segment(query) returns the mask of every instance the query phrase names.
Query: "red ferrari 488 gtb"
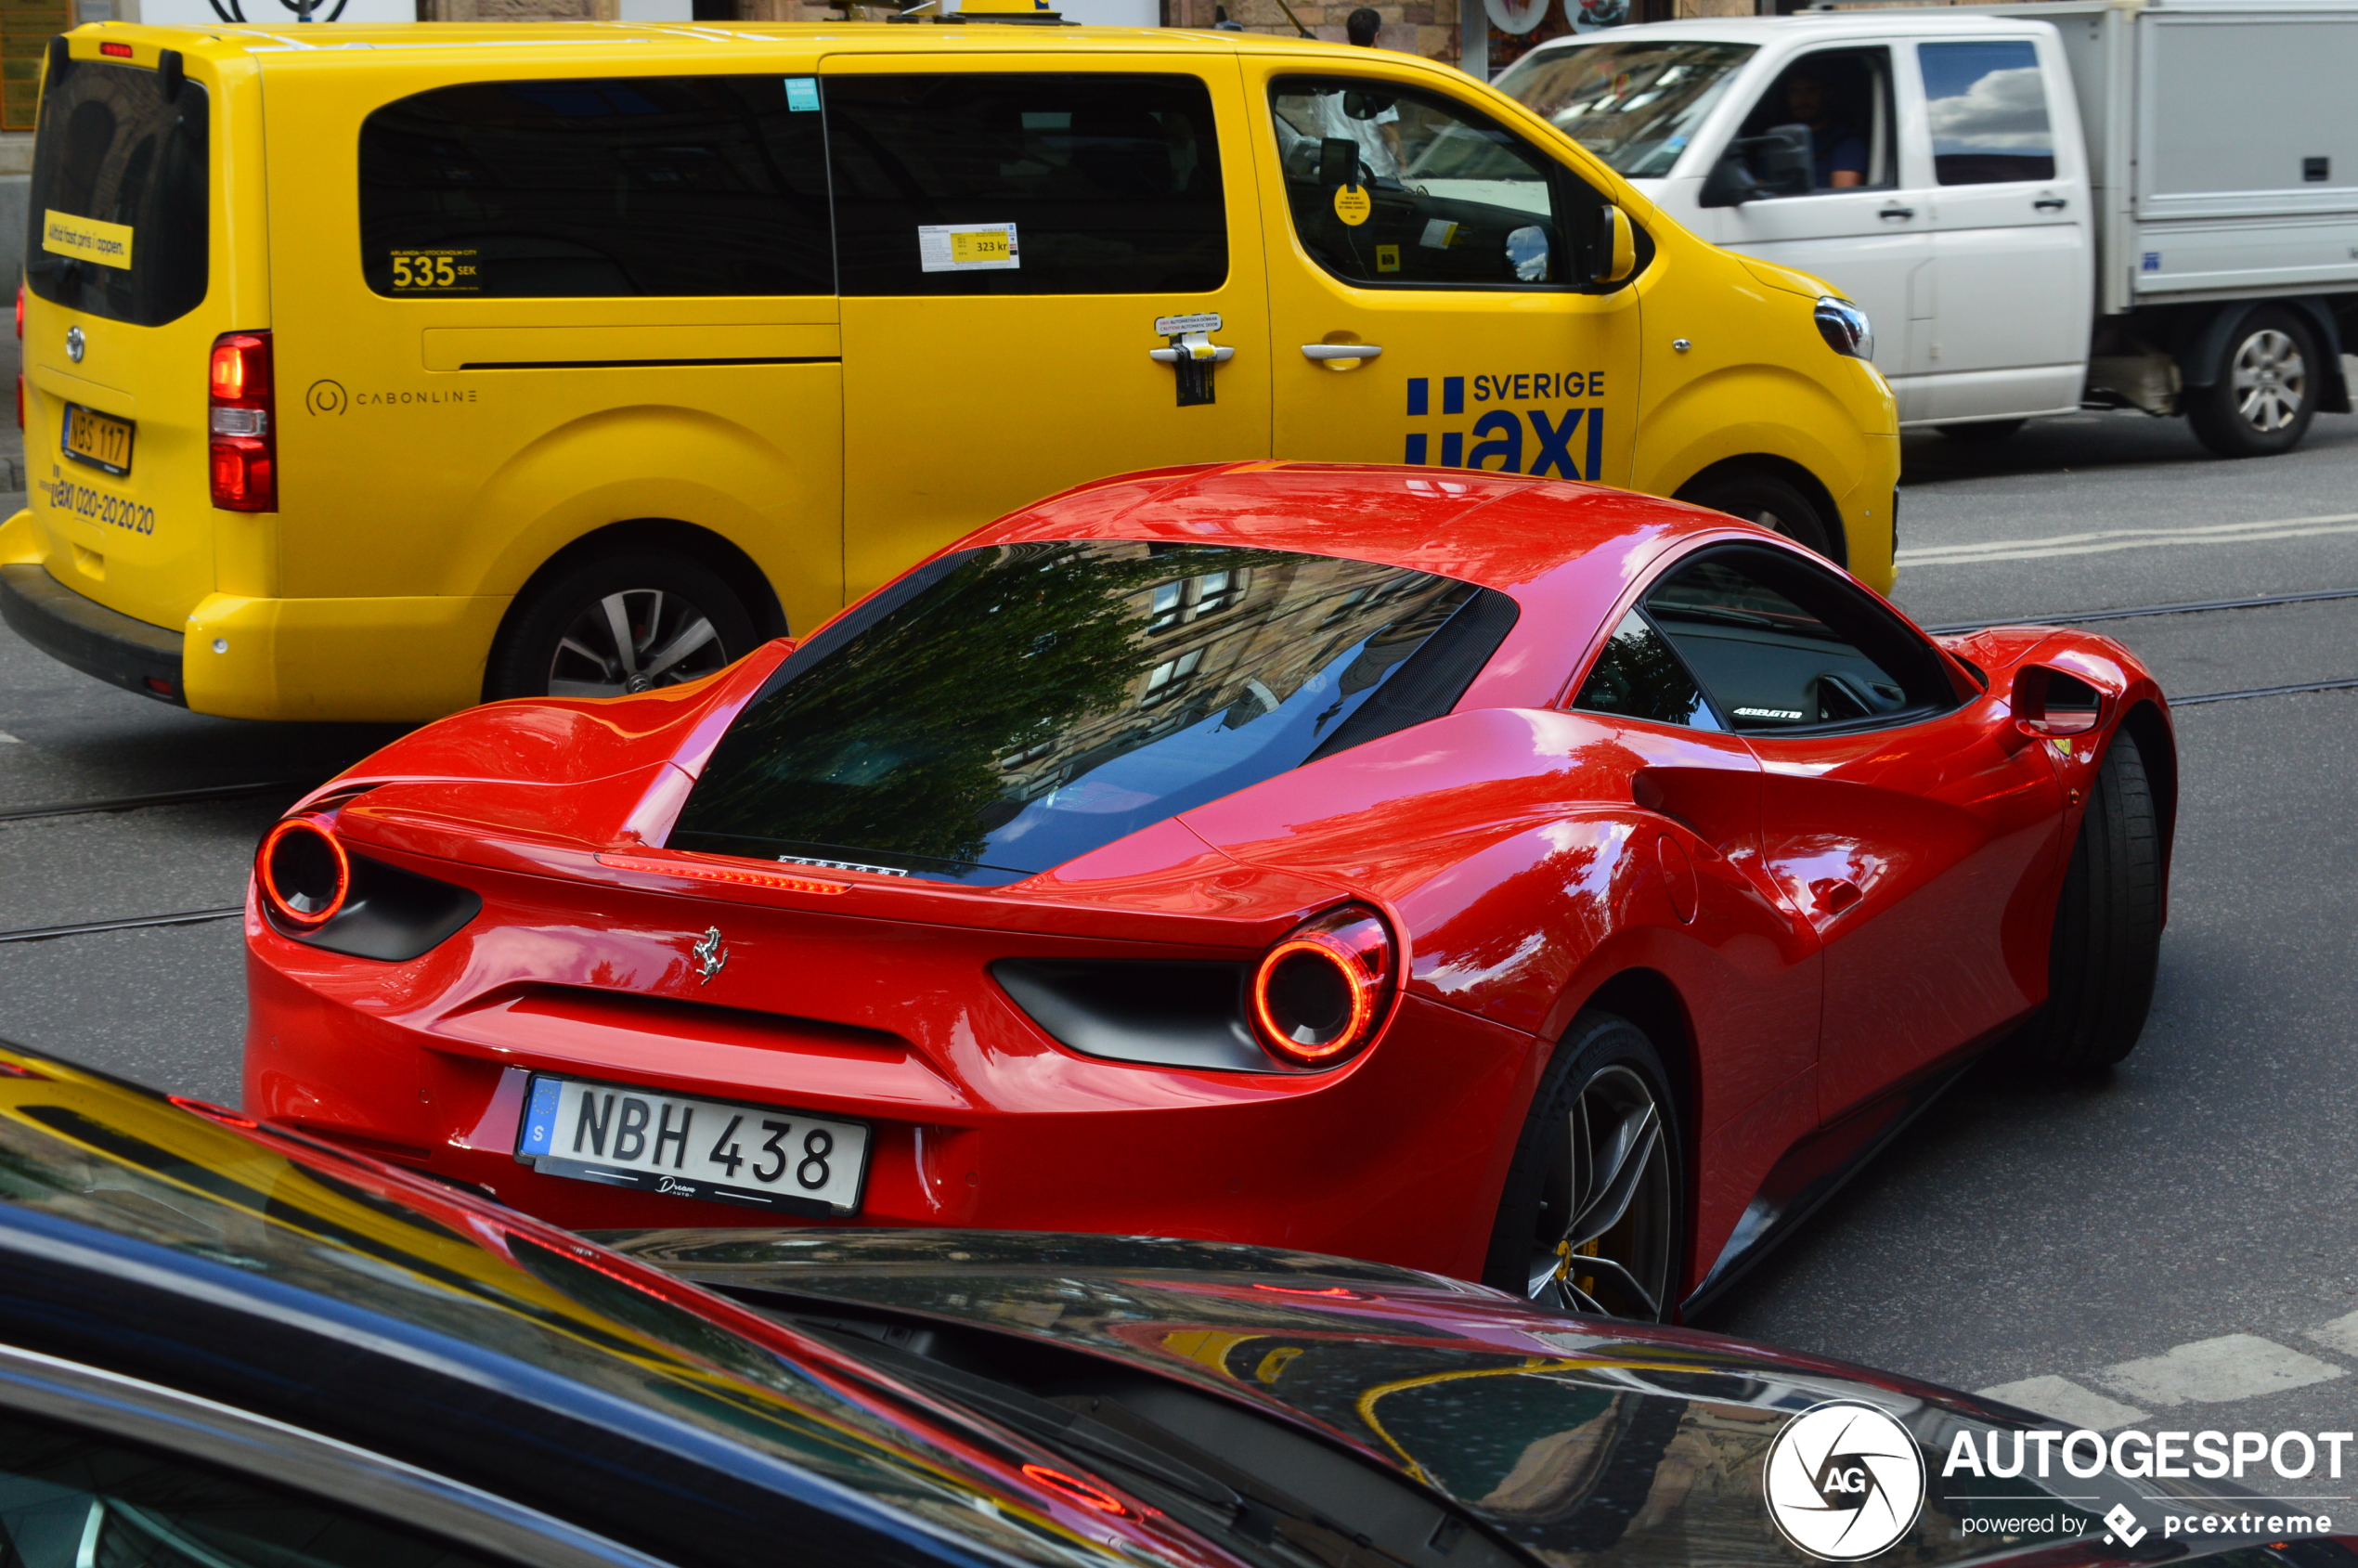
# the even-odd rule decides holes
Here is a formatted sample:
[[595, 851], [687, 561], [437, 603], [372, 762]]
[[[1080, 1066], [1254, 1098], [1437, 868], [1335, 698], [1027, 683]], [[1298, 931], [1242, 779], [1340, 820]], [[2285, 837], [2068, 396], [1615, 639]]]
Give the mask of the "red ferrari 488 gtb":
[[[610, 699], [512, 701], [441, 720], [312, 794], [264, 840], [250, 903], [249, 1111], [469, 1185], [572, 1227], [831, 1221], [1154, 1234], [1315, 1249], [1477, 1278], [1578, 1311], [1665, 1318], [1712, 1292], [1892, 1134], [1973, 1055], [2001, 1041], [2049, 1067], [2117, 1061], [2143, 1027], [2163, 914], [2177, 764], [2166, 703], [2146, 670], [2103, 637], [2025, 627], [1935, 641], [1819, 557], [1720, 513], [1591, 486], [1483, 474], [1262, 463], [1131, 474], [1060, 495], [976, 533], [797, 642], [777, 641], [710, 679]], [[658, 608], [621, 595], [609, 608], [644, 641]]]

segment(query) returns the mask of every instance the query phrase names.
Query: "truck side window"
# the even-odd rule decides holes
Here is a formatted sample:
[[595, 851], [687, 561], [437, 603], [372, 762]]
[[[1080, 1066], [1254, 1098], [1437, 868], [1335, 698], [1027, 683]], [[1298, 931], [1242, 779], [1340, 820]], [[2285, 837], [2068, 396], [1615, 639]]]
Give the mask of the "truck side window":
[[2002, 41], [1919, 44], [1918, 54], [1926, 97], [1937, 180], [1945, 186], [2054, 179], [2055, 157], [2044, 81], [2032, 41]]
[[1220, 153], [1208, 88], [1194, 75], [960, 73], [837, 77], [827, 80], [827, 111], [844, 292], [862, 295], [1190, 293], [1216, 290], [1228, 276], [1228, 252]]
[[1813, 50], [1786, 67], [1747, 116], [1738, 135], [1746, 142], [1798, 128], [1808, 132], [1807, 180], [1802, 180], [1795, 158], [1780, 168], [1768, 148], [1756, 143], [1736, 148], [1766, 197], [1819, 194], [1841, 189], [1890, 188], [1897, 180], [1890, 52], [1887, 46]]
[[1475, 110], [1438, 95], [1361, 78], [1282, 78], [1272, 85], [1272, 108], [1285, 188], [1297, 235], [1309, 253], [1329, 273], [1353, 285], [1457, 288], [1578, 284], [1593, 276], [1603, 199], [1567, 170]]
[[812, 79], [762, 75], [473, 83], [419, 94], [375, 110], [362, 124], [359, 162], [364, 277], [380, 294], [534, 297], [822, 295], [835, 292], [823, 130]]

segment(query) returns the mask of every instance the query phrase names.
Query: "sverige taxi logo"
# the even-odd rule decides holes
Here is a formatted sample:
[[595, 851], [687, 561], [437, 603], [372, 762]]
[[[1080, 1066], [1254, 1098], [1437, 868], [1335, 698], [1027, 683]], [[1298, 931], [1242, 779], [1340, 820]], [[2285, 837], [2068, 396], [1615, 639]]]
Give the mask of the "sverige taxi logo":
[[1853, 1562], [1873, 1557], [1898, 1542], [1915, 1523], [1927, 1492], [1924, 1464], [1914, 1440], [1899, 1422], [1877, 1407], [1849, 1401], [1831, 1401], [1803, 1411], [1782, 1429], [1769, 1449], [1764, 1478], [1767, 1504], [1774, 1523], [1791, 1544], [1811, 1557], [1829, 1562]]

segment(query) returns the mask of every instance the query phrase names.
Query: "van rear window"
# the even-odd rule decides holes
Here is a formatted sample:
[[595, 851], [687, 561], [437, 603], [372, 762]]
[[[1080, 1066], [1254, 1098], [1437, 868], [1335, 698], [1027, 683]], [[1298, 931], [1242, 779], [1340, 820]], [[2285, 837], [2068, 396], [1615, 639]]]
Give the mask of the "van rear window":
[[207, 292], [209, 259], [209, 97], [204, 87], [176, 72], [83, 60], [47, 83], [42, 97], [30, 194], [25, 273], [29, 289], [43, 300], [101, 317], [143, 326], [162, 325], [196, 308]]
[[764, 74], [474, 83], [419, 94], [376, 110], [364, 121], [359, 146], [364, 277], [379, 294], [529, 297], [823, 295], [835, 292], [823, 136], [814, 79]]

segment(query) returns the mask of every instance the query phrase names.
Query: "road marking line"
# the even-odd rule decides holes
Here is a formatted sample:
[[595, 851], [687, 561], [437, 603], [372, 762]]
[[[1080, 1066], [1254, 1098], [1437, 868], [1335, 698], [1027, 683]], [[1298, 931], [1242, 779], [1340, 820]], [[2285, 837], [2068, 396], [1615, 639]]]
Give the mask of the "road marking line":
[[2101, 1432], [2145, 1419], [2146, 1411], [2115, 1401], [2059, 1376], [2046, 1375], [1979, 1390], [1979, 1394], [2032, 1411], [2075, 1428]]
[[2358, 532], [2358, 512], [2236, 524], [2225, 524], [2180, 528], [2131, 528], [1949, 546], [1932, 546], [1897, 551], [1895, 566], [1958, 564], [2043, 559], [2172, 545], [2227, 545]]
[[0, 732], [0, 744], [21, 744], [19, 738], [5, 732]]
[[2358, 1311], [2320, 1326], [2308, 1331], [2308, 1337], [2352, 1355], [2358, 1356]]
[[2215, 1403], [2229, 1402], [2341, 1378], [2345, 1369], [2251, 1334], [2233, 1334], [2179, 1345], [2158, 1356], [2123, 1362], [2102, 1369], [2094, 1376], [2118, 1392], [2148, 1405], [2168, 1406], [2188, 1402]]

